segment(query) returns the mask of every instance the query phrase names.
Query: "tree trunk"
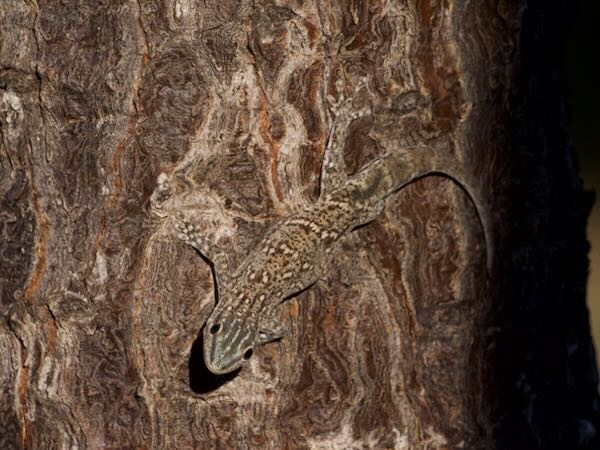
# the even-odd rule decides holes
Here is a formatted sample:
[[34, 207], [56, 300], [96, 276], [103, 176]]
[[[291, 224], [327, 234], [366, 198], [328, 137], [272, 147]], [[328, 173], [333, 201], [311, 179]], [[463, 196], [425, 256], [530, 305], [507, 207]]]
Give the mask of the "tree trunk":
[[[583, 227], [591, 204], [578, 179], [565, 125], [560, 79], [551, 49], [562, 46], [568, 7], [557, 1], [502, 2], [494, 1], [252, 2], [167, 0], [30, 2], [3, 0], [0, 6], [0, 214], [2, 218], [0, 360], [0, 448], [263, 448], [277, 449], [576, 448], [593, 445], [599, 417], [595, 367], [585, 308], [586, 246]], [[320, 282], [284, 303], [285, 339], [258, 348], [250, 365], [232, 376], [214, 377], [203, 367], [200, 331], [216, 300], [211, 265], [174, 236], [173, 219], [178, 213], [194, 219], [206, 236], [226, 249], [237, 264], [277, 220], [310, 205], [318, 196], [321, 164], [332, 117], [327, 99], [344, 95], [370, 107], [373, 113], [353, 121], [344, 150], [349, 173], [390, 149], [422, 144], [456, 156], [478, 180], [482, 195], [493, 211], [495, 265], [487, 274], [485, 241], [473, 206], [455, 183], [440, 177], [425, 177], [390, 197], [380, 218], [349, 235]], [[354, 93], [361, 79], [366, 87]]]

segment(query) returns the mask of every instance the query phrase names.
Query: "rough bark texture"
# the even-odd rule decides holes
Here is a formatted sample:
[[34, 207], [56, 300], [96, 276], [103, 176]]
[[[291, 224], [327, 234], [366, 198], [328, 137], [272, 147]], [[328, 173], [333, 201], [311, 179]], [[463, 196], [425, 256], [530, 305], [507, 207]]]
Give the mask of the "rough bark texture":
[[[535, 16], [536, 1], [524, 12], [519, 2], [450, 0], [238, 2], [174, 0], [29, 2], [5, 0], [0, 4], [0, 212], [1, 219], [0, 448], [494, 448], [572, 448], [593, 441], [598, 420], [595, 370], [584, 304], [586, 256], [583, 229], [589, 205], [575, 171], [556, 85], [529, 38], [547, 39], [549, 30], [537, 30], [537, 20], [559, 29], [561, 8]], [[316, 200], [323, 147], [331, 124], [326, 95], [350, 94], [361, 77], [369, 81], [356, 103], [371, 103], [375, 114], [355, 121], [345, 151], [351, 172], [393, 145], [427, 144], [456, 155], [478, 178], [496, 214], [497, 263], [487, 283], [482, 235], [472, 206], [452, 183], [439, 177], [422, 180], [391, 197], [381, 218], [349, 236], [324, 280], [287, 303], [284, 318], [291, 332], [284, 340], [260, 348], [249, 367], [233, 377], [213, 378], [203, 370], [198, 335], [215, 301], [210, 265], [174, 237], [171, 218], [179, 211], [195, 217], [209, 236], [240, 260], [273, 221]], [[525, 83], [536, 72], [541, 85]]]

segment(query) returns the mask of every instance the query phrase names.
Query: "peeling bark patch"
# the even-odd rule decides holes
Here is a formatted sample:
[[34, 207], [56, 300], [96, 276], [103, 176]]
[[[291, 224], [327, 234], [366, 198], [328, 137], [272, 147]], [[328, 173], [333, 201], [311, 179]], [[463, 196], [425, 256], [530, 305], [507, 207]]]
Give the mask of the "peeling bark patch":
[[131, 143], [131, 136], [133, 136], [135, 131], [136, 119], [133, 115], [129, 117], [128, 125], [125, 134], [116, 146], [111, 159], [111, 173], [113, 177], [113, 187], [110, 193], [110, 200], [107, 206], [110, 209], [114, 208], [120, 197], [123, 188], [121, 163], [123, 155], [128, 147]]
[[37, 190], [32, 177], [31, 182], [31, 191], [35, 214], [37, 221], [37, 233], [36, 256], [36, 260], [29, 284], [24, 292], [24, 297], [27, 301], [31, 301], [39, 286], [45, 266], [46, 260], [46, 246], [48, 235], [48, 225], [46, 215], [42, 210], [40, 205], [39, 194]]
[[271, 124], [269, 114], [267, 110], [267, 105], [262, 95], [261, 94], [260, 109], [259, 131], [265, 143], [269, 146], [271, 155], [270, 176], [271, 181], [274, 187], [276, 196], [279, 201], [282, 201], [284, 197], [278, 173], [278, 166], [280, 149], [277, 141], [271, 134]]
[[21, 367], [19, 372], [18, 387], [18, 413], [20, 420], [20, 439], [22, 448], [27, 448], [27, 443], [29, 438], [28, 434], [29, 422], [27, 418], [27, 398], [29, 382], [29, 369], [26, 367]]

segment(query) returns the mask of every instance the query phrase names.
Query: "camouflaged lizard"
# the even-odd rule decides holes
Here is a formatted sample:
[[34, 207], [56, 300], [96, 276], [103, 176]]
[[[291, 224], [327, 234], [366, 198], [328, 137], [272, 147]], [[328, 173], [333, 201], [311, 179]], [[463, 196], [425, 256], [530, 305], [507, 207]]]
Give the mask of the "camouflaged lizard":
[[235, 270], [230, 269], [228, 259], [224, 252], [199, 234], [198, 228], [186, 221], [175, 223], [180, 237], [213, 263], [218, 301], [203, 329], [203, 349], [206, 366], [213, 374], [225, 374], [240, 368], [249, 360], [257, 346], [284, 337], [287, 329], [281, 321], [278, 306], [288, 297], [308, 287], [324, 274], [333, 252], [340, 240], [354, 229], [375, 219], [383, 209], [386, 197], [410, 183], [427, 175], [438, 174], [451, 178], [465, 190], [475, 205], [484, 232], [489, 270], [492, 259], [490, 236], [489, 214], [458, 161], [441, 153], [421, 148], [392, 151], [368, 164], [351, 177], [346, 176], [342, 150], [350, 122], [365, 113], [351, 113], [348, 99], [337, 103], [334, 122], [325, 153], [321, 177], [321, 191], [318, 201], [304, 210], [276, 222], [254, 249]]

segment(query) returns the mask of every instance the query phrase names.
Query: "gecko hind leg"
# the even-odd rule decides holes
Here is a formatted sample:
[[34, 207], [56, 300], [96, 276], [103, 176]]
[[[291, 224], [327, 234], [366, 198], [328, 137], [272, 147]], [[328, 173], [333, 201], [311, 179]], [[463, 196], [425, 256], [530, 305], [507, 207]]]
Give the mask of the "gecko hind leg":
[[181, 219], [175, 222], [175, 227], [178, 232], [177, 237], [194, 248], [206, 259], [213, 265], [215, 279], [216, 279], [218, 292], [220, 286], [226, 286], [228, 283], [228, 278], [231, 271], [229, 258], [224, 250], [201, 234], [198, 226], [193, 224], [186, 220]]
[[[348, 177], [344, 157], [344, 146], [347, 138], [349, 127], [353, 120], [357, 119], [364, 116], [370, 111], [367, 107], [359, 110], [353, 110], [351, 97], [347, 98], [342, 95], [336, 102], [332, 96], [328, 96], [327, 99], [331, 107], [333, 118], [332, 126], [328, 138], [322, 165], [321, 176], [321, 187], [320, 196], [323, 197], [337, 187], [344, 183]], [[356, 92], [365, 84], [362, 80], [357, 86]]]

